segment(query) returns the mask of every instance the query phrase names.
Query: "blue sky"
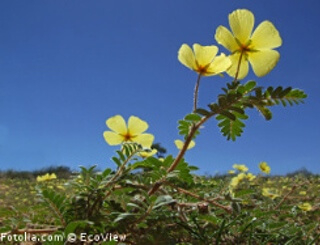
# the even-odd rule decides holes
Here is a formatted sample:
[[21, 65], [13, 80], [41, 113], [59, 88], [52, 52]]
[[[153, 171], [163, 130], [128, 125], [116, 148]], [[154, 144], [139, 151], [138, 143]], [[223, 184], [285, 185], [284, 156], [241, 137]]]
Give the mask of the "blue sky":
[[[163, 1], [105, 1], [101, 0], [89, 1], [80, 0], [22, 1], [0, 1], [0, 169], [31, 170], [53, 165], [65, 165], [75, 169], [79, 166], [97, 164], [101, 168], [114, 166], [110, 160], [117, 147], [108, 146], [101, 135], [106, 130], [105, 119], [120, 113], [126, 119], [132, 114], [149, 122], [149, 132], [155, 135], [155, 142], [160, 142], [173, 156], [178, 152], [172, 141], [178, 138], [177, 121], [192, 110], [192, 94], [197, 75], [180, 64], [177, 59], [177, 52], [182, 43], [207, 45], [216, 44], [214, 37], [215, 29], [220, 25], [228, 26], [228, 14], [238, 8], [247, 8], [255, 14], [256, 24], [267, 19], [274, 23], [281, 35], [284, 44], [278, 49], [281, 55], [279, 63], [270, 74], [262, 78], [256, 78], [251, 71], [244, 81], [254, 79], [262, 86], [279, 85], [303, 89], [309, 95], [305, 104], [288, 108], [273, 107], [273, 120], [267, 122], [254, 111], [250, 111], [244, 134], [235, 142], [227, 141], [220, 133], [215, 120], [207, 122], [196, 142], [196, 147], [186, 153], [186, 161], [201, 168], [199, 173], [213, 174], [226, 172], [235, 163], [246, 164], [253, 173], [258, 171], [258, 162], [267, 161], [275, 174], [284, 174], [304, 167], [316, 173], [320, 173], [319, 129], [320, 105], [319, 65], [320, 61], [319, 42], [320, 0], [295, 1], [289, 0], [241, 0], [218, 1], [212, 0], [195, 1], [187, 0]], [[217, 77], [203, 78], [200, 90], [199, 106], [205, 107], [209, 102], [215, 101], [220, 89], [232, 79], [227, 75], [223, 78]], [[219, 51], [229, 53], [221, 45]]]

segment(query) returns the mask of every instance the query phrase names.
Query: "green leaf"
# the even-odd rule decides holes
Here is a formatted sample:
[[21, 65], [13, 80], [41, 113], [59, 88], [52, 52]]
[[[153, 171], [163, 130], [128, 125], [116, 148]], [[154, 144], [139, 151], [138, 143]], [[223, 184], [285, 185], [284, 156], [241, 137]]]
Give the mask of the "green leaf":
[[238, 114], [244, 114], [245, 112], [242, 108], [234, 106], [232, 106], [231, 105], [230, 110], [240, 113]]
[[124, 219], [131, 218], [129, 217], [134, 217], [138, 214], [130, 213], [122, 213], [119, 215], [118, 216], [114, 221], [114, 222], [118, 222]]
[[67, 224], [66, 223], [65, 210], [68, 205], [68, 201], [67, 197], [63, 194], [57, 193], [53, 190], [47, 189], [43, 190], [39, 190], [39, 195], [42, 199], [52, 211], [55, 216], [56, 216], [56, 220], [63, 225]]
[[279, 97], [281, 97], [281, 98], [285, 96], [293, 90], [291, 89], [293, 88], [289, 87], [283, 90], [279, 93]]
[[249, 189], [243, 189], [245, 190], [236, 191], [235, 196], [236, 197], [241, 197], [247, 195], [249, 195], [255, 193], [255, 190]]
[[219, 224], [220, 220], [215, 216], [211, 215], [199, 215], [199, 219], [209, 222], [215, 225]]
[[282, 97], [278, 95], [280, 95], [280, 94], [283, 90], [284, 89], [280, 86], [278, 87], [272, 92], [271, 96], [274, 97]]
[[197, 122], [201, 120], [201, 116], [197, 115], [199, 114], [192, 113], [187, 115], [186, 115], [184, 119], [188, 121]]
[[251, 91], [254, 87], [255, 89], [256, 83], [256, 82], [252, 80], [253, 81], [248, 81], [244, 86], [244, 87], [246, 91], [247, 92]]
[[[226, 139], [228, 140], [233, 139], [231, 140], [235, 141], [237, 136], [238, 138], [243, 132], [243, 127], [244, 129], [245, 125], [241, 120], [240, 117], [238, 117], [234, 116], [235, 120], [232, 120], [228, 117], [222, 114], [221, 114], [216, 117], [216, 119], [219, 121], [218, 126], [221, 130], [222, 135], [228, 138]], [[244, 117], [245, 120], [248, 117]]]
[[107, 177], [112, 171], [110, 168], [106, 168], [103, 172], [102, 175], [103, 177]]
[[272, 113], [268, 108], [261, 106], [256, 106], [257, 110], [263, 115], [266, 120], [271, 120], [272, 118]]
[[153, 209], [156, 209], [162, 206], [167, 205], [173, 203], [177, 202], [169, 195], [161, 195], [163, 196], [159, 196], [156, 200], [154, 204]]
[[94, 223], [89, 221], [83, 220], [79, 220], [81, 221], [73, 221], [68, 224], [65, 229], [64, 232], [66, 235], [66, 236], [71, 233], [75, 233], [76, 229], [79, 228], [84, 228], [89, 225], [93, 225]]
[[209, 104], [208, 106], [213, 113], [217, 113], [219, 109], [219, 106], [215, 103], [211, 103], [213, 104]]
[[210, 115], [210, 112], [204, 109], [200, 108], [199, 108], [195, 110], [195, 113], [199, 114], [203, 116], [207, 116]]
[[[179, 134], [183, 136], [185, 137], [183, 138], [187, 138], [188, 135], [191, 129], [191, 128], [195, 123], [193, 121], [179, 120], [178, 123], [179, 123], [178, 126]], [[199, 134], [199, 130], [197, 130], [194, 135], [193, 138], [194, 138]]]
[[227, 104], [227, 100], [225, 95], [219, 95], [218, 100], [218, 105], [221, 107], [223, 107]]
[[116, 164], [119, 168], [120, 167], [122, 163], [121, 162], [117, 157], [112, 157], [112, 159]]
[[224, 116], [229, 118], [230, 119], [234, 121], [235, 119], [236, 121], [236, 119], [235, 115], [230, 112], [226, 110], [224, 112], [223, 110], [220, 114]]

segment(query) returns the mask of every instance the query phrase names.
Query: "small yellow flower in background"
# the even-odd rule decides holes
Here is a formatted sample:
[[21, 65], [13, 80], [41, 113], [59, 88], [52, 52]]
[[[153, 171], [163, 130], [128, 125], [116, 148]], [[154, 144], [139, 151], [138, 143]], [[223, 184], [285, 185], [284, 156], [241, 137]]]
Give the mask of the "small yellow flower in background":
[[304, 211], [311, 211], [312, 210], [312, 206], [308, 203], [305, 203], [298, 205], [299, 208]]
[[237, 177], [239, 181], [241, 181], [245, 179], [246, 178], [246, 174], [242, 172], [238, 174]]
[[268, 179], [266, 183], [268, 183], [266, 184], [272, 186], [274, 183], [274, 181], [270, 179], [269, 180]]
[[243, 172], [240, 173], [236, 176], [231, 179], [231, 181], [229, 185], [231, 189], [233, 189], [237, 187], [241, 182], [248, 178], [246, 174]]
[[247, 172], [248, 171], [248, 167], [246, 165], [242, 164], [243, 165], [238, 164], [234, 164], [232, 167], [237, 170], [243, 172]]
[[262, 195], [268, 197], [272, 199], [274, 199], [280, 196], [274, 189], [267, 188], [263, 188], [262, 191]]
[[230, 170], [229, 169], [228, 174], [232, 174], [230, 175], [235, 174], [235, 171], [234, 170]]
[[261, 162], [259, 165], [260, 170], [264, 173], [269, 174], [270, 174], [271, 169], [269, 165], [265, 162]]
[[218, 47], [213, 45], [211, 46], [202, 46], [199, 44], [193, 44], [193, 51], [190, 46], [186, 44], [182, 44], [178, 52], [178, 60], [185, 66], [193, 70], [199, 74], [205, 76], [211, 76], [219, 74], [226, 71], [230, 67], [231, 63], [230, 59], [223, 54], [216, 56], [218, 52]]
[[[183, 148], [184, 142], [180, 140], [175, 140], [174, 142], [177, 148], [180, 150]], [[188, 150], [194, 147], [195, 146], [195, 142], [193, 141], [191, 141], [188, 146], [187, 150]]]
[[232, 12], [229, 16], [229, 23], [232, 33], [228, 29], [223, 26], [219, 26], [216, 31], [215, 37], [216, 41], [230, 51], [231, 53], [230, 57], [232, 64], [230, 68], [227, 72], [230, 76], [235, 77], [238, 67], [239, 61], [241, 57], [240, 70], [238, 75], [238, 79], [242, 79], [248, 74], [249, 68], [249, 63], [250, 63], [255, 74], [259, 77], [266, 75], [275, 67], [281, 55], [273, 49], [282, 46], [282, 40], [277, 30], [270, 21], [264, 21], [258, 25], [254, 32], [252, 33], [255, 21], [253, 13], [245, 9], [239, 9]]
[[236, 188], [238, 185], [240, 181], [238, 177], [236, 176], [232, 178], [230, 183], [230, 187], [232, 188]]
[[302, 195], [306, 195], [308, 193], [305, 191], [300, 191], [299, 194]]
[[36, 180], [38, 181], [36, 182], [48, 181], [53, 179], [57, 179], [57, 177], [55, 173], [50, 174], [48, 173], [42, 176], [37, 176]]
[[134, 142], [142, 145], [143, 147], [150, 148], [153, 142], [154, 138], [153, 134], [148, 134], [144, 133], [149, 127], [147, 123], [139, 118], [134, 116], [131, 116], [128, 121], [128, 127], [122, 116], [117, 115], [108, 119], [106, 122], [107, 126], [113, 131], [105, 131], [103, 134], [104, 138], [109, 145], [117, 145], [121, 144], [125, 142]]
[[65, 190], [65, 187], [62, 185], [58, 185], [57, 188], [63, 190]]
[[157, 153], [157, 150], [155, 149], [150, 149], [152, 150], [147, 150], [139, 152], [138, 155], [143, 158], [146, 158], [152, 156]]
[[252, 181], [257, 177], [251, 173], [248, 173], [247, 176], [246, 176], [249, 181]]

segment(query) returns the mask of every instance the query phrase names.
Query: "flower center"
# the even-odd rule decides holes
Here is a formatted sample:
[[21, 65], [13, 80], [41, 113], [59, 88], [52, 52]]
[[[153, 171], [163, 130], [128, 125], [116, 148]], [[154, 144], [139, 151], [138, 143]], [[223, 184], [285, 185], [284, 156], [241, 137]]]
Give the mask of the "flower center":
[[203, 66], [199, 65], [198, 68], [198, 72], [201, 74], [206, 73], [207, 67], [208, 66]]
[[124, 140], [125, 141], [131, 141], [133, 137], [128, 131], [124, 136], [123, 134]]
[[244, 53], [251, 51], [251, 48], [250, 50], [249, 45], [243, 45], [243, 43], [240, 47], [241, 52], [245, 52]]

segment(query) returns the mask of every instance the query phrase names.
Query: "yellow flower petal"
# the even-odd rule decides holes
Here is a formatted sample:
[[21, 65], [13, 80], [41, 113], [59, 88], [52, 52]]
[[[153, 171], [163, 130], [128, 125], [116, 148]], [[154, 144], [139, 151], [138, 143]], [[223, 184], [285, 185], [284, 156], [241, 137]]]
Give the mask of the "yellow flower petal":
[[246, 174], [242, 172], [238, 174], [237, 177], [239, 181], [241, 181], [245, 179], [246, 178]]
[[255, 74], [259, 77], [263, 76], [269, 73], [276, 65], [280, 57], [280, 53], [275, 50], [260, 50], [262, 51], [253, 52], [248, 55], [248, 58], [251, 65]]
[[212, 62], [218, 51], [218, 47], [213, 45], [211, 46], [202, 46], [199, 44], [194, 44], [193, 47], [194, 52], [197, 64], [199, 66], [203, 68], [210, 64]]
[[253, 49], [258, 49], [256, 50], [265, 49], [271, 49], [276, 48], [282, 45], [282, 40], [278, 31], [272, 23], [268, 21], [264, 21], [257, 27], [251, 37], [252, 45]]
[[272, 199], [274, 199], [280, 196], [280, 195], [276, 193], [276, 190], [268, 188], [263, 188], [262, 191], [262, 195], [268, 197]]
[[218, 43], [223, 46], [227, 49], [232, 53], [233, 52], [239, 48], [239, 46], [236, 41], [234, 37], [230, 31], [226, 28], [223, 26], [219, 26], [216, 30], [215, 38]]
[[[183, 148], [184, 142], [180, 140], [175, 140], [174, 142], [177, 148], [180, 150]], [[192, 140], [189, 144], [187, 149], [189, 150], [190, 149], [194, 147], [195, 146], [195, 142], [193, 141]]]
[[189, 144], [188, 149], [187, 147], [188, 150], [194, 147], [195, 146], [195, 142], [193, 141], [192, 140]]
[[36, 182], [48, 181], [54, 179], [58, 178], [57, 177], [55, 173], [49, 174], [50, 173], [46, 173], [46, 174], [41, 176], [37, 176], [36, 180], [38, 181]]
[[250, 181], [252, 181], [257, 177], [251, 173], [249, 173], [247, 175], [247, 179]]
[[243, 164], [235, 164], [232, 166], [235, 170], [236, 169], [242, 172], [247, 172], [249, 170], [247, 166]]
[[139, 155], [144, 158], [146, 158], [152, 156], [157, 153], [157, 150], [155, 149], [150, 150], [152, 151], [145, 151], [139, 152]]
[[265, 162], [261, 162], [259, 165], [260, 170], [265, 173], [268, 174], [270, 174], [271, 169], [269, 165]]
[[[227, 70], [231, 65], [232, 64], [230, 58], [225, 56], [226, 55], [222, 53], [221, 55], [217, 56], [209, 66], [207, 69], [207, 73], [210, 74], [218, 74], [223, 72]], [[205, 73], [204, 75], [206, 75]]]
[[149, 126], [148, 126], [147, 122], [144, 121], [137, 117], [133, 116], [131, 116], [128, 121], [128, 131], [132, 136], [140, 134], [147, 130]]
[[239, 9], [237, 10], [232, 12], [229, 16], [229, 23], [232, 31], [234, 35], [242, 44], [247, 44], [245, 43], [249, 40], [254, 24], [254, 15], [249, 10], [243, 9]]
[[137, 136], [133, 138], [133, 141], [137, 143], [142, 145], [142, 146], [146, 148], [150, 148], [154, 140], [154, 136], [151, 134], [141, 134], [137, 135]]
[[[235, 77], [238, 66], [239, 61], [240, 57], [240, 53], [236, 53], [229, 56], [229, 57], [231, 61], [232, 65], [230, 67], [227, 71], [228, 75], [232, 76], [230, 77]], [[238, 79], [242, 79], [247, 75], [249, 70], [249, 66], [248, 62], [245, 57], [246, 56], [242, 56], [242, 57], [239, 74], [238, 75]]]
[[305, 203], [298, 205], [299, 208], [304, 211], [308, 211], [312, 210], [312, 206], [308, 203]]
[[118, 115], [117, 115], [110, 118], [106, 121], [107, 126], [113, 131], [119, 134], [126, 135], [127, 133], [127, 128], [126, 123], [122, 116]]
[[186, 44], [182, 44], [178, 52], [178, 60], [184, 65], [189, 68], [193, 70], [196, 70], [196, 63], [194, 54], [191, 48]]
[[49, 178], [50, 179], [57, 179], [57, 177], [55, 173], [52, 173]]
[[232, 178], [230, 184], [231, 187], [233, 188], [237, 187], [238, 183], [239, 185], [239, 180], [237, 176], [236, 176]]
[[124, 137], [114, 132], [110, 131], [105, 131], [103, 134], [104, 138], [109, 145], [118, 145], [122, 143], [125, 139]]

